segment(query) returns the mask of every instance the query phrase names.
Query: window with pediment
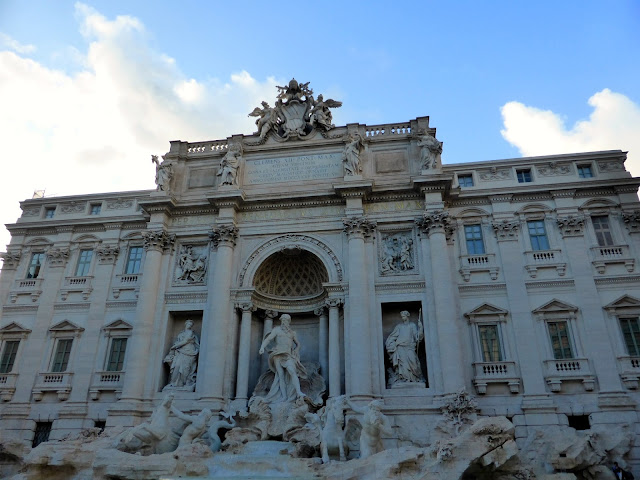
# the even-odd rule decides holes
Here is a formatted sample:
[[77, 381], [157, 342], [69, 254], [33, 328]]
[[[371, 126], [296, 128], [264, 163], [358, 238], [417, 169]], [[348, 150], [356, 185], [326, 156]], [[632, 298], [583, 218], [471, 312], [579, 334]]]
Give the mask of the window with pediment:
[[84, 329], [67, 320], [65, 320], [50, 328], [49, 333], [53, 342], [49, 364], [48, 371], [54, 373], [61, 373], [70, 371], [70, 367], [72, 362], [72, 355], [74, 351], [74, 341], [80, 336]]
[[603, 307], [609, 315], [610, 321], [608, 325], [610, 333], [615, 340], [614, 345], [617, 354], [618, 366], [623, 384], [630, 389], [638, 389], [640, 385], [640, 299], [627, 295], [625, 295]]
[[28, 335], [31, 331], [14, 322], [0, 329], [0, 374], [4, 374], [15, 373], [18, 359], [23, 344]]

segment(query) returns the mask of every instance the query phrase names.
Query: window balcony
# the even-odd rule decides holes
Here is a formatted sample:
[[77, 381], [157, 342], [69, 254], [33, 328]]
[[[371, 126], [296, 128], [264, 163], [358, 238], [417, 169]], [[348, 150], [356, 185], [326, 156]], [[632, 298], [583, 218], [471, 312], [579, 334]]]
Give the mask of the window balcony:
[[581, 381], [586, 391], [593, 391], [595, 387], [595, 377], [591, 371], [588, 359], [580, 358], [575, 359], [553, 360], [544, 360], [545, 374], [545, 379], [552, 392], [557, 393], [561, 391], [561, 384], [565, 381]]
[[98, 400], [102, 391], [112, 391], [116, 393], [116, 397], [119, 398], [119, 395], [122, 391], [124, 382], [125, 372], [121, 371], [120, 372], [114, 371], [102, 371], [94, 373], [89, 391], [90, 397], [94, 400]]
[[487, 385], [491, 383], [498, 384], [507, 384], [511, 393], [519, 393], [520, 378], [517, 371], [515, 362], [509, 361], [499, 361], [495, 362], [473, 362], [474, 374], [473, 383], [478, 394], [482, 395], [486, 393]]
[[528, 251], [524, 252], [525, 256], [525, 267], [531, 278], [536, 278], [538, 269], [551, 268], [555, 268], [558, 275], [560, 276], [564, 276], [566, 269], [566, 264], [560, 250], [539, 250], [535, 251]]
[[20, 295], [30, 295], [33, 302], [36, 302], [42, 292], [42, 288], [43, 278], [34, 278], [32, 279], [23, 279], [15, 281], [12, 289], [9, 294], [9, 296], [11, 303], [15, 303]]
[[139, 290], [139, 286], [140, 282], [141, 274], [123, 274], [121, 275], [117, 275], [114, 281], [114, 285], [112, 288], [112, 293], [114, 298], [119, 298], [121, 292], [127, 290], [135, 291], [136, 297]]
[[89, 276], [74, 276], [72, 277], [65, 277], [64, 284], [60, 291], [61, 298], [64, 302], [70, 293], [81, 293], [83, 300], [88, 300], [88, 299], [93, 289], [92, 282], [93, 277]]
[[17, 373], [5, 373], [0, 375], [0, 399], [5, 402], [10, 401], [13, 396], [15, 392], [15, 387], [18, 375]]
[[468, 255], [460, 256], [460, 269], [459, 271], [465, 282], [470, 281], [471, 273], [478, 272], [488, 272], [492, 280], [497, 280], [499, 268], [496, 263], [495, 254], [481, 254], [479, 255]]
[[39, 373], [36, 379], [36, 383], [32, 391], [34, 401], [41, 401], [45, 392], [53, 392], [57, 393], [59, 401], [63, 401], [67, 399], [70, 393], [72, 386], [72, 382], [73, 372], [60, 372], [58, 373], [49, 372], [45, 373]]
[[637, 390], [640, 385], [640, 357], [623, 356], [618, 358], [619, 369], [622, 381], [626, 388], [633, 390]]
[[592, 262], [598, 273], [604, 274], [607, 265], [619, 264], [623, 264], [629, 273], [633, 272], [635, 267], [635, 261], [630, 253], [628, 245], [619, 245], [617, 246], [605, 246], [593, 247], [591, 248]]

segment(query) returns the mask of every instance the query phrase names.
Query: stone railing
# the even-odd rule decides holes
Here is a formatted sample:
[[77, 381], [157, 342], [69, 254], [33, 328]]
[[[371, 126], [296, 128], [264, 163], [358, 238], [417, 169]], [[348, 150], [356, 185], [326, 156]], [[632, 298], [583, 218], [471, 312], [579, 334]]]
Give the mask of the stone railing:
[[5, 373], [0, 375], [0, 399], [5, 402], [10, 401], [15, 391], [15, 387], [18, 374], [16, 373]]
[[538, 250], [536, 251], [528, 251], [524, 252], [525, 256], [525, 268], [531, 277], [536, 278], [538, 269], [547, 268], [555, 268], [559, 276], [563, 276], [565, 274], [567, 265], [560, 250]]
[[606, 266], [610, 264], [623, 264], [629, 273], [633, 272], [635, 267], [635, 261], [630, 253], [629, 247], [626, 245], [619, 245], [615, 246], [605, 246], [593, 247], [591, 248], [592, 262], [598, 273], [605, 274]]
[[519, 389], [520, 381], [515, 362], [509, 361], [499, 361], [495, 362], [473, 362], [474, 376], [473, 382], [478, 394], [485, 394], [488, 383], [500, 383], [507, 384], [511, 393], [518, 393]]
[[496, 263], [495, 254], [481, 254], [479, 255], [466, 255], [460, 256], [460, 273], [463, 277], [464, 281], [469, 282], [472, 272], [489, 272], [491, 279], [496, 281], [499, 269]]
[[94, 373], [92, 379], [89, 391], [92, 400], [98, 400], [102, 391], [112, 391], [118, 394], [122, 392], [124, 382], [125, 372], [121, 371], [100, 371]]
[[92, 286], [92, 281], [93, 277], [89, 276], [74, 276], [72, 277], [65, 277], [64, 284], [60, 291], [61, 297], [63, 301], [67, 299], [69, 293], [74, 292], [80, 292], [84, 300], [88, 299], [93, 289]]
[[193, 143], [189, 143], [187, 147], [187, 153], [190, 155], [196, 154], [215, 153], [226, 151], [228, 147], [227, 140], [218, 140], [216, 141], [212, 141]]
[[365, 133], [366, 137], [370, 138], [374, 137], [396, 135], [409, 135], [411, 132], [411, 128], [409, 123], [402, 123], [400, 124], [390, 124], [369, 126], [365, 126]]
[[141, 274], [123, 274], [121, 275], [117, 275], [114, 281], [114, 284], [112, 288], [112, 293], [115, 299], [119, 298], [121, 292], [125, 290], [132, 290], [136, 292], [138, 291], [140, 282]]
[[30, 295], [33, 302], [36, 302], [42, 292], [41, 288], [42, 288], [43, 278], [34, 278], [32, 279], [23, 279], [15, 280], [12, 290], [9, 293], [9, 298], [11, 303], [15, 303], [20, 295]]
[[626, 388], [634, 390], [640, 386], [640, 357], [622, 356], [618, 358], [619, 369], [622, 381]]
[[561, 382], [569, 380], [578, 380], [582, 382], [586, 391], [592, 391], [595, 387], [595, 378], [591, 371], [588, 359], [582, 358], [574, 358], [576, 359], [548, 360], [544, 361], [545, 376], [546, 380], [549, 385], [552, 392], [560, 392], [561, 388]]
[[38, 401], [42, 400], [44, 393], [48, 391], [56, 392], [60, 401], [63, 401], [67, 399], [71, 390], [73, 374], [72, 372], [47, 372], [45, 373], [39, 373], [37, 376], [35, 385], [32, 391], [34, 400]]

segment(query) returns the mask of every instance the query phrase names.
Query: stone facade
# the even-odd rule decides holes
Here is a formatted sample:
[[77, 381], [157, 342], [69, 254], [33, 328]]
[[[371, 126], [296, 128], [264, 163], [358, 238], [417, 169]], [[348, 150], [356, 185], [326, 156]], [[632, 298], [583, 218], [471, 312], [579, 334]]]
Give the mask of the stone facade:
[[[12, 235], [0, 277], [0, 399], [0, 429], [4, 436], [31, 443], [37, 426], [49, 423], [51, 440], [105, 423], [107, 427], [139, 425], [170, 390], [180, 411], [244, 411], [270, 360], [259, 352], [262, 340], [279, 324], [277, 317], [288, 313], [299, 347], [299, 360], [307, 370], [315, 368], [324, 381], [325, 399], [345, 395], [354, 406], [347, 415], [376, 399], [391, 425], [382, 437], [386, 448], [429, 444], [446, 395], [465, 389], [475, 395], [479, 415], [506, 415], [515, 425], [515, 441], [521, 445], [533, 427], [627, 425], [637, 433], [640, 368], [639, 182], [624, 169], [625, 152], [614, 151], [441, 165], [442, 146], [426, 116], [398, 124], [332, 126], [329, 107], [312, 100], [315, 121], [299, 124], [290, 118], [297, 101], [291, 86], [281, 89], [280, 113], [257, 109], [259, 133], [197, 143], [174, 141], [161, 163], [155, 158], [158, 190], [23, 200], [21, 217], [8, 227]], [[631, 461], [640, 461], [640, 450], [631, 449]]]

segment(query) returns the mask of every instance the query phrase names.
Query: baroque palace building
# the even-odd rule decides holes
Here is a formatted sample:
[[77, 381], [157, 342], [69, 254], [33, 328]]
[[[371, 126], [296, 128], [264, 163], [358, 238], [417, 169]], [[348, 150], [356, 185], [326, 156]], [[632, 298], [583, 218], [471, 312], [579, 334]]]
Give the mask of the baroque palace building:
[[142, 422], [169, 391], [182, 411], [246, 409], [248, 400], [262, 387], [261, 376], [270, 369], [269, 355], [260, 353], [262, 340], [279, 324], [280, 314], [290, 315], [301, 362], [316, 383], [314, 395], [326, 398], [346, 394], [354, 403], [380, 399], [395, 432], [384, 439], [386, 445], [425, 441], [440, 410], [442, 397], [464, 389], [474, 395], [481, 415], [505, 415], [516, 425], [516, 439], [524, 440], [530, 427], [569, 425], [581, 430], [601, 424], [627, 425], [637, 433], [640, 369], [640, 206], [636, 192], [640, 182], [624, 169], [626, 153], [618, 150], [442, 165], [441, 146], [426, 116], [398, 124], [333, 126], [330, 111], [341, 103], [314, 97], [307, 84], [282, 86], [274, 109], [265, 103], [254, 111], [259, 132], [215, 141], [171, 142], [169, 152], [155, 161], [157, 190], [28, 199], [21, 203], [22, 216], [7, 228], [11, 233], [0, 278], [0, 431], [32, 445], [92, 427], [133, 426]]

